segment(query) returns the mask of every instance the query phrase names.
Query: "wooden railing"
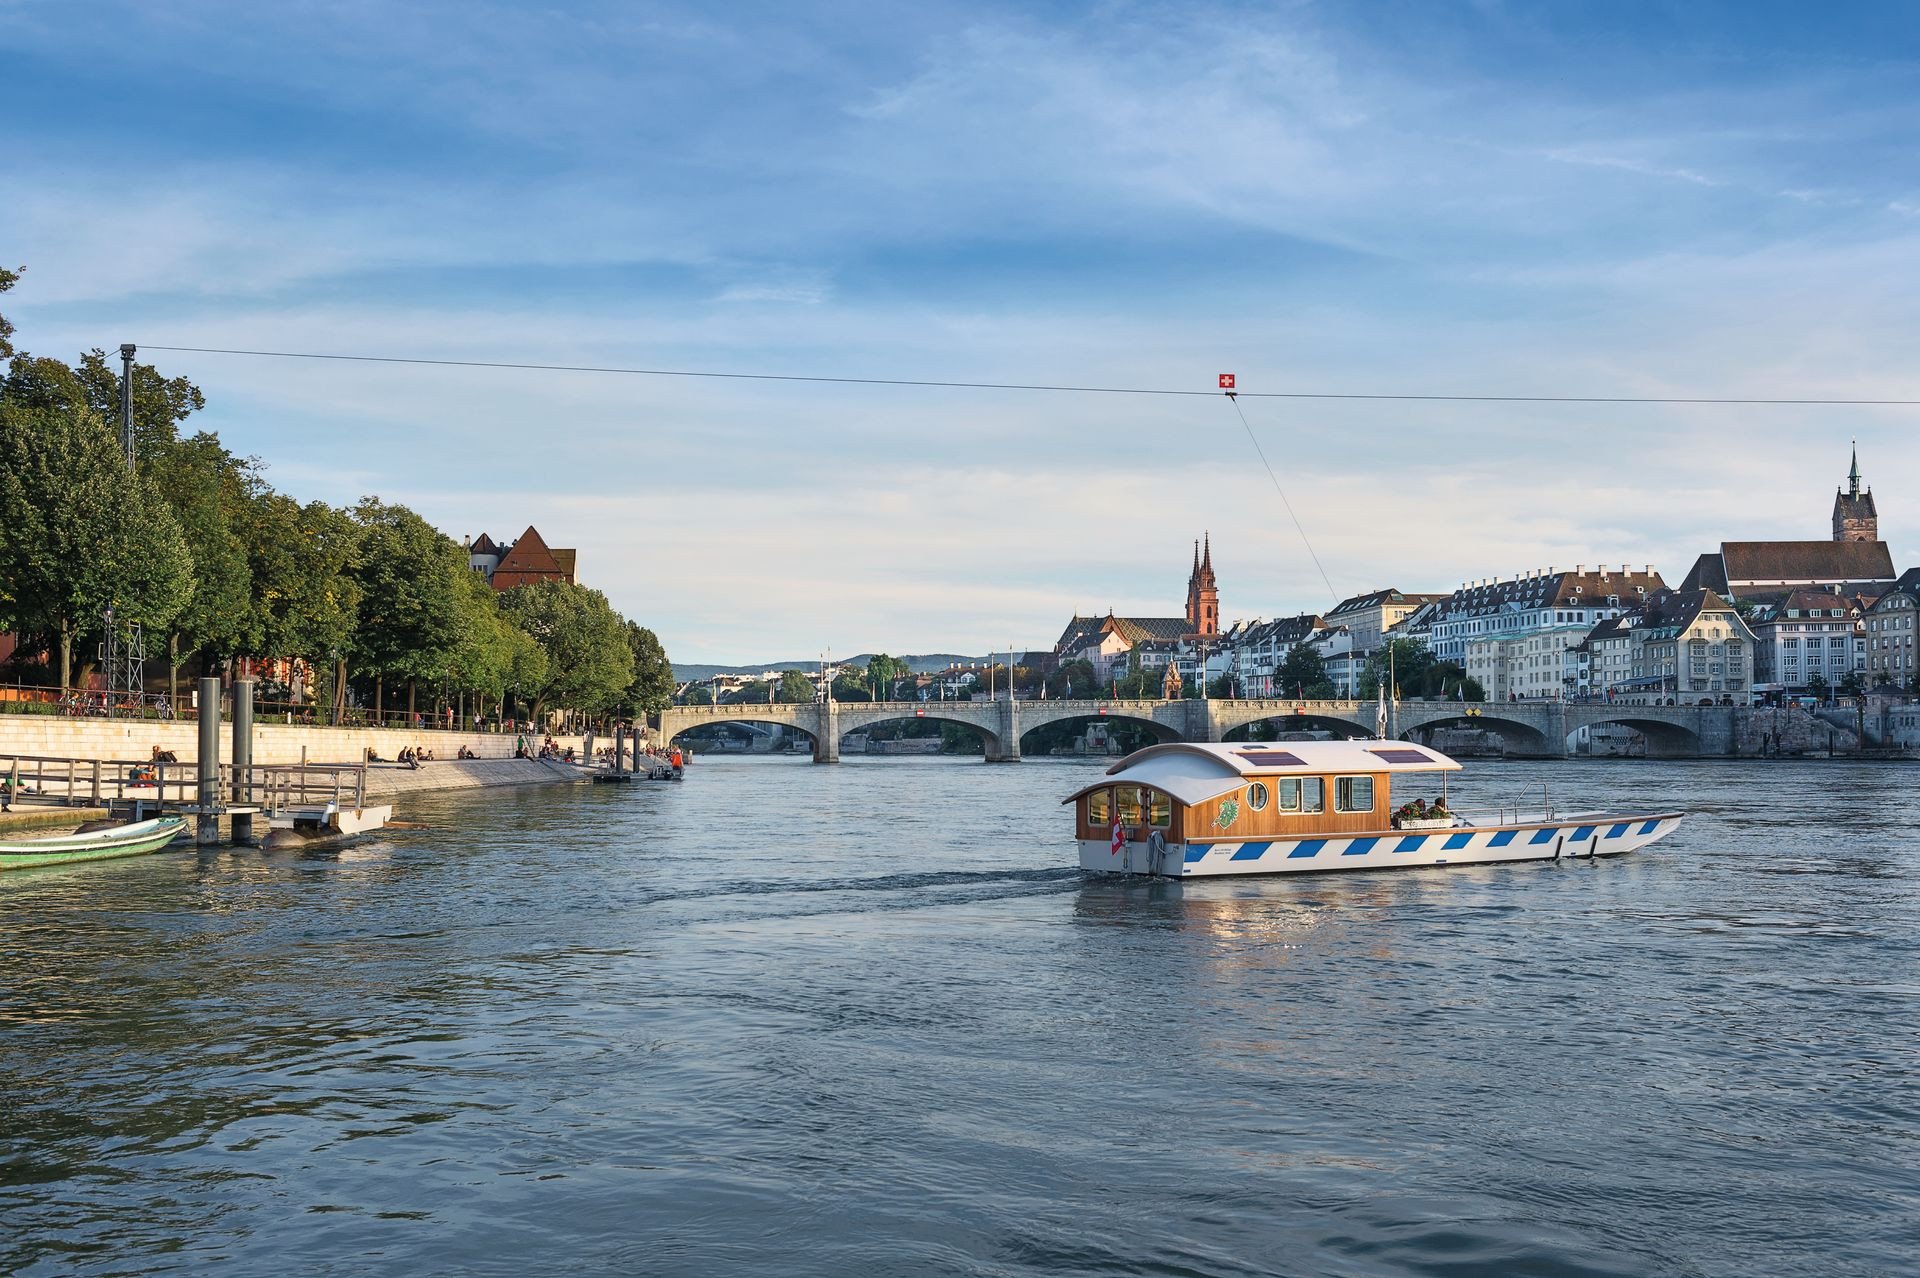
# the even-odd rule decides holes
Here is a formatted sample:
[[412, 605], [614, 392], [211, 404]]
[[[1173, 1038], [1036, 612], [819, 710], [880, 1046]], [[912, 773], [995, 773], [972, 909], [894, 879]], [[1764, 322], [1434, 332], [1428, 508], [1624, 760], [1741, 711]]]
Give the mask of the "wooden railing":
[[[123, 805], [139, 802], [157, 807], [190, 808], [199, 803], [199, 777], [194, 762], [152, 762], [23, 755], [0, 755], [0, 777], [14, 785], [13, 799], [51, 801], [73, 806]], [[246, 768], [237, 792], [234, 766], [224, 763], [219, 772], [220, 805], [239, 804], [274, 809], [328, 804], [356, 808], [365, 806], [366, 764], [256, 764]]]

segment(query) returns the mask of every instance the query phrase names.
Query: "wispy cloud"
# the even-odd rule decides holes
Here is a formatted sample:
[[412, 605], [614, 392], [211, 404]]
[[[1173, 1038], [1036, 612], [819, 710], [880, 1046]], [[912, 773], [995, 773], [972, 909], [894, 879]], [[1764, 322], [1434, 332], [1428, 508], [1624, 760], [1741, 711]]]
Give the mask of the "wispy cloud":
[[[1831, 48], [1732, 10], [1688, 9], [1716, 38], [1636, 46], [1612, 27], [1530, 9], [1412, 12], [1391, 28], [1333, 6], [1106, 6], [1083, 15], [983, 4], [913, 6], [880, 23], [829, 8], [391, 6], [364, 2], [278, 10], [222, 4], [0, 7], [8, 168], [0, 177], [0, 244], [30, 272], [6, 304], [30, 350], [158, 343], [642, 367], [1203, 388], [1228, 369], [1249, 389], [1917, 397], [1906, 336], [1920, 319], [1911, 71], [1881, 48]], [[1211, 526], [1231, 612], [1270, 615], [1327, 602], [1237, 423], [1219, 403], [166, 357], [209, 391], [208, 421], [302, 496], [412, 499], [454, 533], [537, 524], [681, 657], [761, 659], [789, 646], [976, 648], [1042, 640], [1072, 608], [1177, 609], [1185, 539]], [[1719, 536], [1818, 535], [1846, 441], [1858, 433], [1899, 555], [1920, 535], [1891, 478], [1920, 462], [1908, 415], [1894, 411], [1617, 409], [1247, 400], [1246, 406], [1338, 587], [1430, 587], [1552, 563], [1650, 561], [1676, 573]]]

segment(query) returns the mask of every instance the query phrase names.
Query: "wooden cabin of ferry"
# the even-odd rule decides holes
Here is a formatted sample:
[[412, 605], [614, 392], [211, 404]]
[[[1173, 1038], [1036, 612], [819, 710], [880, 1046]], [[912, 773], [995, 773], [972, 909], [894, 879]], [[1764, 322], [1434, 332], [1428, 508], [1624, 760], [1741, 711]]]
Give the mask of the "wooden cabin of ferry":
[[[1108, 769], [1107, 778], [1068, 797], [1076, 807], [1076, 834], [1083, 840], [1108, 840], [1117, 817], [1127, 840], [1144, 840], [1157, 830], [1169, 844], [1388, 832], [1396, 808], [1415, 799], [1446, 800], [1445, 773], [1459, 770], [1459, 763], [1429, 748], [1404, 742], [1370, 740], [1263, 743], [1179, 743], [1153, 746], [1130, 755]], [[1416, 778], [1410, 773], [1440, 773], [1438, 778]]]

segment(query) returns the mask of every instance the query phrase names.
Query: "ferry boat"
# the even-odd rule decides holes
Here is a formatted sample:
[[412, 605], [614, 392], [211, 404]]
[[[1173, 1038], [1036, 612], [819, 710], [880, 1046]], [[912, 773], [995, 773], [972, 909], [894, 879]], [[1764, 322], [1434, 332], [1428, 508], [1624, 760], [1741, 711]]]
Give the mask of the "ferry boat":
[[1446, 775], [1462, 768], [1457, 761], [1427, 747], [1391, 739], [1267, 743], [1174, 743], [1145, 747], [1108, 768], [1106, 776], [1062, 801], [1074, 805], [1081, 866], [1086, 870], [1183, 877], [1434, 866], [1621, 855], [1671, 834], [1683, 812], [1500, 813], [1489, 821], [1455, 813], [1447, 802]]

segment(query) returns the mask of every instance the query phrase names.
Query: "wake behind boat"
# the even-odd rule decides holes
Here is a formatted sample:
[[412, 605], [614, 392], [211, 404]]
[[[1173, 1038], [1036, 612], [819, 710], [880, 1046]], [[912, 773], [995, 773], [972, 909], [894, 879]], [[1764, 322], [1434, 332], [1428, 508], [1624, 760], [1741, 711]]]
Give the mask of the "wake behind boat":
[[184, 817], [168, 816], [88, 832], [21, 840], [0, 841], [0, 870], [41, 867], [142, 855], [160, 850], [184, 831], [186, 824]]
[[[1173, 743], [1141, 749], [1107, 769], [1107, 777], [1072, 794], [1082, 869], [1179, 877], [1469, 864], [1619, 855], [1671, 834], [1684, 813], [1552, 813], [1485, 823], [1454, 813], [1446, 801], [1445, 774], [1461, 769], [1459, 762], [1425, 747], [1395, 740], [1272, 743]], [[1440, 773], [1441, 793], [1395, 804], [1395, 785], [1405, 794], [1420, 786], [1414, 774]]]

